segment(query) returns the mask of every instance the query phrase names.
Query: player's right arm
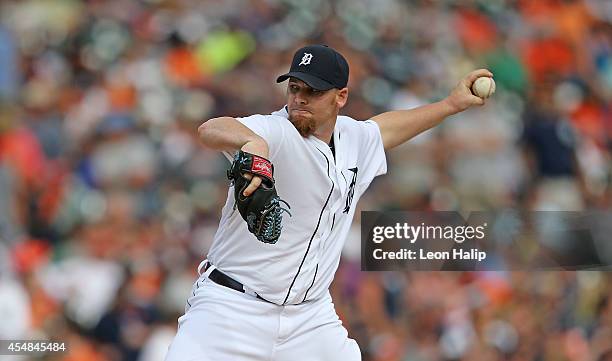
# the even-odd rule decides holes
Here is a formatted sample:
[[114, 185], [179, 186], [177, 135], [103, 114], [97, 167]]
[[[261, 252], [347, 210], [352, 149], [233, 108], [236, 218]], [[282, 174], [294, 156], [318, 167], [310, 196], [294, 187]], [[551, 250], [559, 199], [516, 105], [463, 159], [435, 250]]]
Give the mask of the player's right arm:
[[[212, 149], [220, 151], [233, 152], [240, 150], [260, 156], [267, 159], [269, 156], [269, 148], [266, 141], [247, 127], [234, 118], [230, 117], [220, 117], [208, 120], [198, 127], [198, 132], [201, 140], [204, 145]], [[248, 196], [258, 188], [261, 183], [261, 178], [256, 176], [252, 180], [250, 184], [244, 191], [244, 195]], [[247, 174], [247, 178], [251, 176]]]
[[412, 109], [408, 110], [398, 110], [386, 112], [375, 116], [370, 119], [378, 123], [385, 150], [390, 149], [399, 145], [405, 142], [424, 131], [438, 125], [447, 117], [465, 110], [472, 106], [484, 104], [484, 100], [472, 94], [471, 89], [472, 85], [477, 78], [482, 77], [492, 77], [493, 75], [488, 69], [480, 69], [467, 74], [444, 100]]

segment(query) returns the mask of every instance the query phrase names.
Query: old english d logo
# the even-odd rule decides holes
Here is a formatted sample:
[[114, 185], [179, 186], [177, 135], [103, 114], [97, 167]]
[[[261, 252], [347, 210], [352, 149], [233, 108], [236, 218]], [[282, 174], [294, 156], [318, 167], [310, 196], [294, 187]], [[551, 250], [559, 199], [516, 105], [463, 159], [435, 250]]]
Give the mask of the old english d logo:
[[308, 65], [311, 63], [313, 56], [311, 53], [304, 53], [303, 58], [302, 56], [301, 62], [297, 65], [299, 66], [304, 65]]
[[356, 184], [358, 168], [354, 167], [355, 168], [349, 168], [348, 170], [352, 172], [353, 172], [353, 174], [350, 185], [349, 184], [349, 189], [346, 201], [345, 207], [343, 211], [343, 213], [348, 213], [353, 200], [354, 192]]

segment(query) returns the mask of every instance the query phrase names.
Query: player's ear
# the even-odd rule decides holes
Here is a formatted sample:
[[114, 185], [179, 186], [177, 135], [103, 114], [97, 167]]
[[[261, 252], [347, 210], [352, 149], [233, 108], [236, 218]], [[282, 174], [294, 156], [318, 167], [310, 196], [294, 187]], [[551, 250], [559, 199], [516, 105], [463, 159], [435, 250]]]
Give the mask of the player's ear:
[[339, 108], [342, 108], [346, 103], [348, 99], [348, 89], [346, 86], [345, 88], [339, 89], [336, 93], [336, 102]]

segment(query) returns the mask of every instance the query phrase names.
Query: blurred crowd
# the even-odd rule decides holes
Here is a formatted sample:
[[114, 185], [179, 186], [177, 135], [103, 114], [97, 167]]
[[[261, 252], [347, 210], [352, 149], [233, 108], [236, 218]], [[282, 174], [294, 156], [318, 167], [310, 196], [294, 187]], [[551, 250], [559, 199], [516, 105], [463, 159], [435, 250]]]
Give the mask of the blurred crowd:
[[[196, 275], [196, 267], [209, 248], [227, 192], [226, 159], [198, 144], [196, 129], [203, 121], [219, 115], [238, 116], [275, 111], [284, 105], [285, 86], [273, 80], [287, 69], [294, 51], [303, 44], [320, 43], [333, 46], [347, 57], [351, 68], [349, 102], [342, 112], [362, 121], [389, 109], [406, 109], [443, 98], [461, 77], [474, 68], [485, 67], [494, 72], [498, 90], [485, 106], [455, 116], [388, 153], [389, 174], [376, 180], [358, 206], [362, 210], [572, 210], [609, 209], [612, 202], [612, 3], [606, 0], [311, 0], [0, 0], [0, 321], [0, 339], [50, 338], [67, 342], [69, 351], [46, 359], [67, 361], [162, 360]], [[332, 288], [336, 308], [350, 334], [360, 344], [365, 361], [427, 361], [431, 360], [598, 361], [612, 360], [612, 274], [604, 272], [470, 273], [360, 273], [359, 222], [357, 218]]]

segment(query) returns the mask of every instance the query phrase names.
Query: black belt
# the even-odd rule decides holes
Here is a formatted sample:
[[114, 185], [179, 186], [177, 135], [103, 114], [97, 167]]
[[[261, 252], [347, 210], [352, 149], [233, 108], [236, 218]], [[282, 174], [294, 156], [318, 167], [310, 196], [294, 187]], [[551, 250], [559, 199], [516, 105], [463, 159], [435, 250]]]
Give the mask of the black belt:
[[[226, 275], [217, 269], [215, 269], [209, 274], [208, 278], [214, 282], [218, 284], [234, 290], [238, 291], [242, 293], [246, 293], [243, 284]], [[205, 272], [212, 264], [208, 263], [203, 267]], [[265, 299], [255, 293], [256, 297], [257, 298], [264, 301], [269, 302]]]

